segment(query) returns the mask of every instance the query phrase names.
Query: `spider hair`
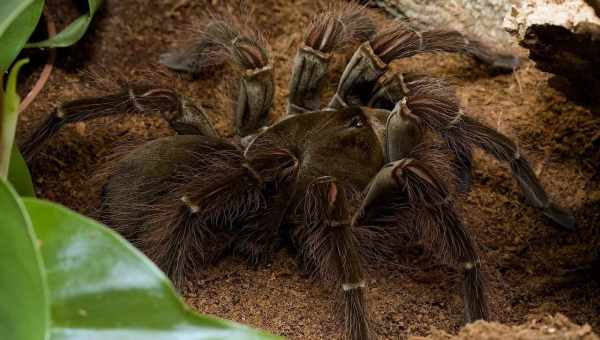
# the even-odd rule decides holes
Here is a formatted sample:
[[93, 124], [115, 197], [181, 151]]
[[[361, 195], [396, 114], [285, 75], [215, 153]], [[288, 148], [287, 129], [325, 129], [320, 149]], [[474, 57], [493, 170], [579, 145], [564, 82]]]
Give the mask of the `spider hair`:
[[305, 34], [304, 41], [305, 45], [319, 51], [326, 53], [346, 48], [367, 40], [375, 34], [376, 28], [365, 7], [351, 3], [335, 3], [327, 6], [323, 13], [314, 16]]
[[212, 14], [210, 20], [206, 22], [197, 34], [195, 41], [183, 50], [161, 55], [160, 62], [171, 68], [198, 73], [210, 66], [216, 66], [231, 61], [245, 69], [255, 69], [264, 67], [269, 64], [269, 47], [266, 39], [251, 23], [242, 21], [236, 17], [229, 15], [222, 15]]
[[132, 85], [116, 93], [100, 97], [79, 99], [67, 102], [56, 107], [50, 115], [21, 146], [25, 160], [31, 161], [36, 152], [44, 145], [46, 141], [59, 131], [63, 126], [72, 123], [119, 114], [136, 113], [143, 113], [152, 114], [174, 112], [178, 107], [179, 99], [176, 93], [169, 88], [160, 88], [141, 85]]
[[[260, 191], [260, 184], [253, 174], [241, 165], [245, 162], [238, 149], [218, 142], [200, 143], [190, 150], [170, 150], [186, 161], [181, 163], [168, 153], [140, 154], [141, 160], [155, 163], [158, 170], [170, 163], [167, 177], [157, 176], [152, 172], [147, 176], [133, 175], [128, 167], [135, 167], [135, 159], [123, 159], [115, 169], [105, 188], [102, 205], [102, 219], [130, 240], [160, 266], [175, 282], [180, 287], [186, 277], [221, 254], [232, 240], [230, 231], [233, 225], [244, 217], [261, 209], [267, 204]], [[190, 137], [190, 144], [196, 139]]]
[[383, 62], [387, 64], [396, 59], [411, 57], [419, 53], [430, 52], [458, 52], [463, 51], [466, 47], [466, 41], [460, 33], [454, 31], [442, 30], [435, 30], [420, 32], [409, 28], [405, 23], [399, 22], [393, 22], [383, 29], [370, 40], [371, 46], [374, 52]]
[[366, 290], [357, 240], [354, 235], [350, 222], [348, 198], [343, 185], [339, 186], [333, 178], [325, 176], [312, 180], [308, 186], [301, 202], [297, 204], [295, 216], [296, 221], [291, 234], [292, 238], [299, 246], [300, 255], [306, 265], [311, 269], [313, 274], [325, 279], [328, 283], [333, 283], [336, 290], [338, 315], [344, 315], [347, 337], [351, 339], [365, 339], [370, 336], [369, 317], [366, 302]]

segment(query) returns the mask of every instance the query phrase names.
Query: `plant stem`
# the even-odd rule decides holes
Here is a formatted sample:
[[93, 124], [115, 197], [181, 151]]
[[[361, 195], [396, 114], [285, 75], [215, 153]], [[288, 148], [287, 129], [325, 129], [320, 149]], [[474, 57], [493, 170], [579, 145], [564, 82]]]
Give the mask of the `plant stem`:
[[27, 59], [22, 59], [14, 64], [9, 75], [5, 91], [2, 96], [2, 105], [0, 109], [0, 178], [6, 180], [8, 176], [8, 172], [11, 155], [13, 147], [18, 115], [18, 108], [20, 99], [16, 91], [17, 76], [20, 68], [30, 61]]

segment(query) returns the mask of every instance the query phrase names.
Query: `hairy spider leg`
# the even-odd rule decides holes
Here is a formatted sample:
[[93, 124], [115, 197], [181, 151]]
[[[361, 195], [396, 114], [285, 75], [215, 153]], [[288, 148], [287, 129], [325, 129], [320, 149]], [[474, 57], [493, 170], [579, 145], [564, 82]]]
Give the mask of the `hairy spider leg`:
[[64, 126], [68, 124], [90, 120], [97, 118], [129, 113], [158, 115], [166, 119], [174, 130], [181, 134], [194, 134], [210, 136], [216, 136], [216, 132], [206, 113], [202, 107], [196, 105], [189, 99], [178, 94], [170, 88], [140, 85], [130, 85], [116, 93], [104, 96], [80, 99], [71, 101], [61, 104], [51, 112], [50, 116], [40, 125], [21, 147], [24, 156], [27, 161], [32, 161], [37, 152], [44, 146], [46, 142]]
[[241, 23], [239, 19], [232, 17], [215, 17], [207, 23], [206, 27], [196, 39], [194, 43], [185, 50], [163, 54], [160, 58], [160, 62], [171, 69], [195, 73], [199, 73], [206, 67], [231, 61], [241, 69], [241, 75], [236, 96], [233, 101], [233, 117], [235, 134], [239, 139], [256, 132], [267, 125], [275, 90], [273, 75], [273, 68], [267, 42], [259, 31], [247, 23]]
[[409, 57], [417, 54], [435, 52], [461, 52], [466, 46], [465, 41], [459, 33], [453, 31], [435, 30], [423, 32], [414, 31], [403, 24], [395, 24], [378, 33], [360, 45], [345, 68], [341, 77], [335, 94], [328, 106], [332, 108], [337, 108], [359, 103], [358, 99], [364, 91], [372, 88], [375, 81], [387, 70], [390, 63], [395, 60]]
[[[454, 207], [453, 200], [443, 181], [423, 162], [410, 158], [404, 158], [385, 165], [373, 179], [368, 188], [367, 193], [359, 209], [353, 218], [353, 223], [359, 243], [366, 253], [392, 253], [404, 244], [403, 239], [398, 235], [408, 235], [421, 243], [444, 263], [460, 267], [464, 274], [463, 284], [464, 288], [465, 321], [470, 322], [479, 319], [489, 319], [489, 314], [485, 284], [480, 269], [480, 263], [474, 243], [464, 226]], [[384, 244], [371, 241], [383, 238], [387, 239]]]
[[370, 38], [375, 32], [375, 25], [368, 16], [365, 8], [351, 3], [347, 3], [342, 5], [332, 6], [324, 12], [314, 16], [306, 30], [302, 45], [298, 50], [295, 57], [289, 88], [289, 92], [287, 112], [288, 115], [314, 111], [318, 110], [320, 106], [320, 96], [325, 80], [333, 53], [346, 48], [350, 45], [362, 42]]
[[459, 191], [466, 192], [470, 189], [473, 163], [472, 154], [474, 148], [478, 147], [495, 158], [510, 165], [512, 173], [528, 202], [535, 207], [542, 209], [543, 213], [560, 227], [570, 230], [575, 228], [575, 220], [570, 212], [560, 207], [549, 198], [527, 159], [518, 148], [516, 144], [503, 134], [467, 115], [461, 105], [451, 85], [442, 80], [417, 74], [402, 74], [389, 72], [380, 77], [381, 81], [377, 81], [371, 92], [375, 98], [365, 99], [379, 108], [390, 109], [397, 107], [399, 103], [406, 103], [413, 117], [417, 118], [421, 128], [431, 130], [440, 135], [447, 143], [448, 149], [454, 153], [453, 165]]
[[281, 149], [257, 150], [249, 157], [245, 157], [239, 148], [220, 138], [189, 135], [176, 135], [155, 140], [144, 144], [129, 152], [108, 170], [109, 178], [103, 190], [101, 217], [104, 222], [119, 232], [150, 257], [181, 288], [185, 279], [203, 270], [206, 266], [222, 256], [229, 250], [246, 258], [253, 263], [266, 259], [279, 242], [279, 227], [286, 209], [286, 190], [292, 190], [296, 179], [298, 163], [294, 156]]
[[369, 323], [366, 296], [366, 285], [364, 279], [356, 240], [352, 231], [349, 208], [343, 185], [339, 184], [335, 178], [328, 176], [323, 176], [314, 179], [308, 186], [300, 205], [300, 216], [291, 234], [293, 240], [297, 245], [300, 255], [304, 262], [314, 269], [316, 275], [334, 286], [343, 315], [347, 339], [360, 340], [367, 340], [372, 338]]

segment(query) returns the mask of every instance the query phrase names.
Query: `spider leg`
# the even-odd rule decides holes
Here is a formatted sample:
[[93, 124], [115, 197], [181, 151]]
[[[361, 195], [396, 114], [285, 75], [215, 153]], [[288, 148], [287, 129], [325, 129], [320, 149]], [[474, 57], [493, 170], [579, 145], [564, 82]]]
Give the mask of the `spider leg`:
[[144, 86], [131, 86], [116, 93], [101, 97], [87, 98], [66, 102], [54, 109], [50, 115], [37, 129], [21, 147], [24, 156], [27, 161], [31, 161], [37, 152], [42, 148], [46, 141], [54, 135], [64, 126], [71, 123], [85, 121], [97, 118], [126, 113], [158, 114], [167, 120], [172, 128], [181, 134], [195, 134], [209, 136], [216, 136], [216, 132], [202, 107], [197, 106], [189, 99], [168, 88]]
[[314, 179], [308, 186], [302, 202], [296, 215], [301, 216], [297, 222], [291, 234], [293, 241], [298, 245], [298, 249], [303, 261], [313, 268], [318, 276], [334, 284], [340, 292], [342, 299], [346, 332], [349, 339], [363, 340], [371, 338], [366, 303], [366, 289], [356, 242], [350, 224], [350, 216], [344, 191], [334, 178], [327, 176]]
[[239, 19], [233, 18], [215, 18], [209, 22], [194, 44], [184, 51], [167, 53], [161, 56], [160, 62], [171, 69], [187, 71], [197, 73], [206, 67], [231, 61], [241, 69], [241, 76], [233, 108], [235, 133], [240, 138], [256, 132], [262, 127], [266, 126], [269, 112], [271, 108], [275, 89], [273, 75], [273, 67], [271, 62], [267, 43], [259, 32], [250, 26], [241, 24]]
[[222, 255], [233, 240], [231, 226], [249, 212], [257, 210], [264, 204], [258, 181], [242, 165], [245, 161], [237, 148], [225, 141], [217, 138], [188, 135], [178, 135], [150, 141], [132, 150], [105, 171], [110, 176], [104, 187], [102, 200], [101, 219], [125, 237], [148, 256], [181, 288], [186, 279]]
[[357, 237], [362, 241], [361, 232], [371, 228], [359, 226], [381, 226], [375, 229], [375, 233], [383, 232], [392, 237], [378, 238], [385, 243], [373, 243], [367, 238], [360, 245], [367, 248], [374, 248], [376, 252], [382, 252], [382, 248], [388, 248], [387, 253], [402, 245], [401, 239], [394, 239], [393, 234], [407, 233], [415, 236], [431, 251], [446, 263], [463, 268], [464, 274], [465, 321], [469, 322], [479, 319], [488, 319], [489, 315], [485, 284], [482, 278], [479, 259], [474, 242], [464, 227], [460, 218], [455, 209], [452, 198], [446, 186], [426, 164], [414, 159], [405, 158], [385, 165], [372, 181], [368, 188], [367, 193], [359, 209], [353, 218], [353, 224], [358, 232]]
[[423, 133], [420, 126], [420, 118], [412, 113], [408, 107], [405, 98], [398, 102], [387, 118], [384, 137], [384, 155], [386, 163], [408, 157], [408, 155], [423, 141]]
[[472, 165], [472, 151], [474, 147], [478, 147], [499, 160], [509, 164], [520, 188], [529, 203], [534, 206], [542, 209], [545, 215], [560, 226], [566, 229], [574, 229], [575, 221], [571, 213], [560, 207], [551, 201], [533, 170], [529, 162], [519, 151], [515, 143], [503, 134], [467, 115], [462, 108], [456, 95], [449, 84], [441, 80], [420, 75], [392, 73], [380, 77], [371, 91], [372, 97], [364, 100], [376, 107], [388, 109], [397, 107], [398, 103], [405, 103], [410, 109], [411, 115], [422, 128], [427, 128], [434, 131], [447, 141], [448, 148], [455, 154], [453, 162], [455, 175], [458, 179], [458, 190], [464, 192], [468, 191], [471, 183]]
[[320, 95], [332, 55], [336, 51], [346, 47], [350, 43], [362, 42], [374, 33], [374, 25], [366, 14], [365, 8], [351, 3], [341, 5], [330, 8], [324, 12], [315, 16], [306, 30], [303, 45], [299, 48], [295, 57], [289, 89], [288, 106], [287, 110], [288, 114], [294, 114], [319, 110]]
[[225, 18], [221, 19], [215, 18], [207, 23], [206, 26], [191, 45], [181, 50], [171, 51], [160, 55], [159, 62], [172, 70], [187, 72], [194, 74], [200, 74], [206, 67], [213, 66], [224, 64], [231, 57], [226, 50], [227, 42], [233, 40], [237, 34], [231, 29], [233, 18]]
[[330, 102], [328, 107], [337, 108], [347, 106], [354, 103], [365, 89], [371, 89], [374, 83], [387, 69], [389, 64], [394, 60], [409, 57], [420, 53], [435, 52], [459, 52], [464, 50], [468, 44], [461, 34], [453, 31], [435, 30], [423, 32], [417, 32], [401, 24], [396, 24], [382, 31], [367, 41], [360, 45], [347, 65], [340, 79], [336, 93]]
[[[470, 55], [479, 61], [498, 69], [508, 71], [512, 71], [519, 67], [521, 63], [519, 57], [506, 51], [496, 49], [488, 46], [480, 41], [469, 37], [461, 33], [466, 41], [467, 45], [464, 52], [469, 55]], [[381, 1], [361, 0], [357, 2], [370, 7], [379, 7], [381, 8], [390, 15], [398, 20], [405, 20], [409, 19], [400, 7], [396, 6], [393, 2]], [[411, 26], [417, 29], [420, 27], [424, 27], [425, 23], [420, 23], [410, 22]]]
[[511, 72], [519, 68], [521, 64], [521, 60], [517, 55], [506, 52], [498, 51], [495, 49], [489, 47], [477, 40], [473, 39], [469, 39], [465, 37], [467, 45], [466, 53], [470, 55], [477, 60], [494, 68], [500, 70]]
[[300, 166], [299, 160], [288, 150], [265, 145], [256, 146], [245, 155], [248, 164], [260, 179], [262, 184], [261, 193], [265, 201], [264, 206], [259, 210], [247, 215], [235, 231], [235, 238], [233, 244], [234, 252], [245, 255], [252, 263], [256, 264], [267, 261], [279, 244], [280, 226], [287, 213], [290, 202], [289, 198], [295, 192]]
[[145, 253], [181, 287], [184, 281], [203, 267], [219, 258], [228, 250], [246, 256], [252, 263], [267, 258], [274, 245], [278, 244], [280, 216], [283, 212], [277, 210], [273, 203], [281, 200], [289, 183], [294, 180], [298, 162], [290, 154], [277, 150], [267, 153], [253, 155], [252, 159], [247, 159], [237, 147], [220, 138], [188, 135], [178, 135], [151, 141], [128, 153], [107, 171], [109, 178], [104, 188], [101, 213], [102, 220], [119, 232]]
[[500, 161], [507, 162], [510, 166], [511, 170], [528, 202], [535, 207], [542, 209], [543, 214], [565, 229], [572, 230], [575, 228], [576, 221], [571, 213], [550, 200], [529, 162], [520, 152], [516, 144], [507, 137], [494, 129], [473, 119], [472, 117], [464, 116], [463, 119], [464, 122], [465, 138], [468, 142], [480, 148]]
[[233, 44], [240, 58], [247, 58], [247, 60], [240, 64], [244, 67], [244, 72], [241, 78], [239, 88], [239, 92], [235, 101], [234, 116], [234, 127], [237, 135], [243, 137], [255, 132], [261, 128], [266, 126], [269, 112], [271, 108], [275, 89], [273, 77], [273, 69], [266, 49], [257, 44], [254, 40], [241, 38]]
[[[406, 105], [414, 97], [431, 98], [432, 112], [428, 115], [421, 117], [420, 113], [416, 114], [411, 113], [412, 120], [421, 128], [428, 127], [440, 135], [447, 143], [449, 149], [455, 154], [455, 158], [451, 160], [453, 164], [454, 174], [458, 181], [456, 186], [460, 192], [469, 192], [472, 181], [472, 154], [473, 146], [466, 141], [462, 130], [458, 128], [447, 128], [458, 122], [453, 119], [460, 119], [464, 114], [459, 104], [459, 100], [454, 93], [450, 84], [443, 80], [423, 75], [410, 73], [401, 73], [389, 70], [378, 78], [373, 87], [361, 100], [371, 107], [394, 110], [401, 101]], [[435, 117], [435, 109], [440, 113]]]

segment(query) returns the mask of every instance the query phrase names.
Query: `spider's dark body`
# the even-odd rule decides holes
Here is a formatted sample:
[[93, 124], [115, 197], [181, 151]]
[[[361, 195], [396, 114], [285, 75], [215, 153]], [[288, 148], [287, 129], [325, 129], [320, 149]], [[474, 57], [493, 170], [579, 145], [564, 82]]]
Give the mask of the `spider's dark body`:
[[[206, 233], [213, 234], [225, 224], [231, 229], [260, 216], [271, 229], [270, 239], [259, 238], [243, 245], [236, 240], [235, 230], [227, 237], [215, 238], [214, 242], [222, 245], [222, 252], [230, 245], [253, 258], [261, 258], [264, 250], [276, 247], [280, 224], [302, 217], [294, 215], [310, 184], [321, 177], [329, 176], [346, 185], [351, 192], [361, 192], [383, 165], [383, 150], [379, 142], [381, 138], [371, 124], [382, 126], [385, 112], [372, 109], [370, 115], [358, 107], [344, 109], [315, 112], [291, 117], [276, 124], [263, 132], [245, 149], [217, 137], [190, 135], [178, 135], [152, 141], [129, 152], [115, 167], [104, 191], [104, 217], [109, 225], [113, 225], [130, 239], [137, 240], [141, 247], [152, 251], [155, 247], [142, 244], [152, 238], [144, 233], [155, 233], [167, 237], [162, 210], [149, 211], [143, 207], [168, 205], [177, 213], [176, 205], [189, 214], [203, 220], [202, 224], [213, 227]], [[177, 268], [178, 257], [173, 257], [174, 264], [162, 268], [169, 272], [177, 273], [178, 280], [183, 278], [183, 268]], [[180, 248], [180, 244], [175, 242], [172, 248]], [[207, 188], [195, 193], [197, 187]], [[164, 254], [171, 259], [171, 251]], [[167, 200], [173, 200], [178, 204], [171, 204]], [[145, 230], [139, 228], [140, 224], [146, 226]], [[211, 258], [221, 255], [217, 252]]]
[[[337, 288], [341, 298], [348, 336], [354, 339], [370, 339], [363, 268], [400, 250], [408, 240], [420, 243], [445, 263], [459, 267], [464, 275], [465, 321], [489, 317], [486, 291], [475, 244], [459, 217], [460, 196], [470, 191], [473, 148], [480, 148], [497, 159], [508, 163], [526, 199], [561, 227], [574, 228], [573, 217], [550, 200], [528, 162], [510, 139], [466, 114], [450, 86], [443, 81], [423, 75], [397, 73], [388, 67], [393, 60], [425, 52], [469, 52], [469, 43], [459, 33], [444, 31], [415, 32], [396, 23], [378, 31], [363, 8], [346, 4], [315, 16], [294, 61], [286, 115], [271, 127], [266, 124], [275, 89], [268, 50], [259, 36], [226, 20], [211, 20], [199, 41], [183, 53], [164, 54], [160, 62], [174, 69], [196, 72], [227, 57], [241, 67], [242, 74], [234, 110], [235, 140], [219, 138], [203, 110], [170, 88], [153, 86], [134, 86], [109, 96], [77, 100], [61, 105], [23, 147], [27, 158], [31, 158], [36, 150], [64, 124], [120, 112], [159, 113], [179, 134], [148, 142], [128, 152], [108, 168], [108, 179], [103, 191], [102, 218], [155, 261], [179, 286], [212, 262], [231, 252], [255, 262], [267, 261], [285, 237], [294, 245], [304, 265]], [[333, 52], [360, 44], [343, 72], [334, 96], [325, 108], [320, 107], [320, 96]]]

